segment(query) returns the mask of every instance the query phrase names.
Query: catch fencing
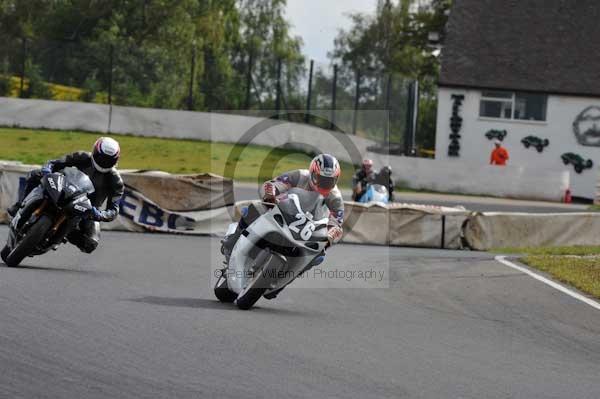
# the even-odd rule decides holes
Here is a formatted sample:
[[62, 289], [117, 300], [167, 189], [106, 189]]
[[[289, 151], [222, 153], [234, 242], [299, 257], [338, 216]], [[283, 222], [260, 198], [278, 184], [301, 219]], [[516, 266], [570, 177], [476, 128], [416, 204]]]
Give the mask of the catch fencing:
[[[228, 67], [236, 78], [233, 84], [218, 81], [225, 68], [191, 46], [174, 49], [178, 59], [188, 62], [173, 62], [173, 53], [155, 51], [128, 43], [101, 44], [38, 39], [13, 38], [0, 48], [0, 96], [88, 102], [122, 106], [197, 111], [244, 113], [253, 112], [271, 118], [309, 124], [374, 140], [382, 147], [395, 153], [411, 153], [415, 145], [416, 115], [419, 102], [418, 85], [411, 80], [394, 73], [373, 69], [354, 69], [346, 65], [322, 64], [312, 60], [260, 59], [253, 57], [243, 57]], [[363, 112], [373, 110], [385, 112], [384, 119], [375, 113]]]

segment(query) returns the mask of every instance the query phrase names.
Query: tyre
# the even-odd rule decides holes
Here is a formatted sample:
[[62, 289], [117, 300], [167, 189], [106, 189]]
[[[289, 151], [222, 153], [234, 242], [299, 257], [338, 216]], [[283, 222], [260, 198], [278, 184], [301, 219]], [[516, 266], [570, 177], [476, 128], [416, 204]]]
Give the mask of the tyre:
[[545, 147], [549, 145], [549, 141], [548, 139], [544, 139], [543, 144], [544, 148]]
[[237, 299], [237, 294], [229, 289], [226, 278], [222, 274], [215, 285], [214, 290], [215, 295], [220, 302], [227, 303], [232, 303]]
[[592, 168], [593, 164], [592, 160], [590, 159], [588, 159], [586, 163], [586, 168]]
[[272, 285], [274, 277], [269, 273], [264, 271], [271, 270], [280, 270], [285, 263], [285, 259], [280, 255], [271, 252], [269, 248], [260, 252], [255, 259], [256, 263], [264, 265], [260, 269], [252, 271], [258, 275], [249, 283], [249, 287], [236, 299], [236, 303], [239, 309], [248, 310], [257, 302]]
[[266, 292], [267, 288], [250, 288], [241, 296], [237, 298], [236, 303], [239, 309], [244, 310], [249, 310], [263, 295]]
[[576, 173], [580, 174], [581, 173], [583, 169], [581, 165], [575, 165], [574, 170], [575, 168]]
[[538, 145], [536, 148], [539, 153], [543, 152], [544, 146], [542, 145]]
[[52, 221], [47, 215], [42, 215], [35, 224], [31, 226], [25, 235], [15, 247], [6, 257], [5, 262], [8, 267], [17, 267], [25, 257], [29, 255], [35, 247], [45, 236], [52, 225]]
[[263, 272], [268, 265], [265, 258], [257, 255], [257, 261], [261, 263], [265, 262], [262, 268], [253, 272], [259, 274], [249, 284], [250, 288], [243, 291], [241, 295], [238, 296], [236, 300], [236, 304], [240, 310], [249, 310], [262, 296], [267, 290], [268, 284], [263, 273]]
[[523, 143], [525, 147], [525, 148], [529, 148], [530, 147], [530, 143], [529, 142], [525, 142]]
[[570, 164], [569, 163], [568, 159], [564, 158], [562, 158], [564, 164], [566, 165]]

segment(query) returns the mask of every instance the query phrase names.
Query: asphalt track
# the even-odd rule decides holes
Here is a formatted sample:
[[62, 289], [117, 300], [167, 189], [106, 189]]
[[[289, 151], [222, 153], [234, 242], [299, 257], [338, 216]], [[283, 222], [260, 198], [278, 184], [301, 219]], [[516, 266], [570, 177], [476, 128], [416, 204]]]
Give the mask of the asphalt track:
[[[358, 281], [314, 276], [299, 283], [309, 288], [289, 288], [273, 301], [260, 300], [256, 309], [246, 312], [215, 301], [209, 281], [218, 263], [218, 239], [113, 232], [104, 234], [102, 244], [92, 257], [65, 246], [46, 256], [26, 260], [22, 268], [12, 269], [0, 265], [0, 398], [428, 398], [600, 398], [600, 313], [595, 309], [499, 263], [486, 253], [340, 245], [331, 250], [324, 270], [384, 272], [385, 278]], [[7, 229], [0, 226], [0, 241], [5, 241]]]

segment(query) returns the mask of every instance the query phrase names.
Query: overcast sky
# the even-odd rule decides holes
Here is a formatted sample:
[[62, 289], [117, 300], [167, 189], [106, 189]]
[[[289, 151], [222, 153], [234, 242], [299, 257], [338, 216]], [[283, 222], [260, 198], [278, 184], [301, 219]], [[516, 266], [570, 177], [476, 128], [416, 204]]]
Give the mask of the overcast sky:
[[333, 42], [339, 28], [346, 29], [350, 27], [350, 20], [345, 14], [353, 12], [360, 12], [375, 13], [376, 0], [287, 0], [287, 16], [292, 26], [293, 34], [301, 36], [304, 42], [303, 52], [309, 59], [313, 59], [317, 62], [327, 63], [327, 52], [333, 50]]

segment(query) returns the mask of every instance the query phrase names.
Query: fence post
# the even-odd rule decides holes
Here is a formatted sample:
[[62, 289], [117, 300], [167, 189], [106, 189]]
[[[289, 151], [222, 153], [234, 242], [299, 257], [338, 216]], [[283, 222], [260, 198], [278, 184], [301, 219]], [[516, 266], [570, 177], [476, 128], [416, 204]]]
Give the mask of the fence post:
[[415, 147], [415, 138], [418, 112], [419, 90], [418, 81], [412, 81], [408, 87], [408, 94], [407, 115], [404, 142], [404, 149], [405, 155], [411, 155]]
[[335, 130], [336, 128], [336, 111], [337, 89], [337, 83], [338, 67], [335, 63], [333, 67], [334, 71], [332, 86], [332, 92], [331, 115], [331, 127], [330, 125], [331, 130]]
[[278, 60], [277, 72], [277, 76], [276, 97], [276, 110], [277, 114], [276, 119], [280, 118], [279, 113], [280, 115], [281, 103], [281, 79], [282, 61], [280, 57]]
[[247, 72], [246, 81], [246, 89], [245, 110], [249, 110], [251, 103], [251, 96], [252, 74], [252, 69], [254, 56], [254, 52], [251, 48], [248, 58]]
[[355, 101], [354, 105], [353, 124], [353, 135], [356, 135], [357, 127], [357, 122], [359, 106], [360, 92], [360, 85], [361, 73], [359, 69], [357, 69], [356, 74], [356, 84]]
[[195, 74], [196, 52], [196, 47], [194, 42], [192, 50], [191, 64], [190, 79], [188, 95], [188, 110], [193, 110], [193, 96], [194, 78]]
[[387, 120], [385, 122], [386, 124], [384, 130], [385, 134], [384, 139], [384, 144], [389, 144], [390, 139], [389, 134], [390, 136], [390, 125], [391, 121], [390, 112], [390, 104], [392, 84], [392, 76], [391, 72], [388, 76], [387, 86], [386, 89], [385, 108]]
[[113, 44], [110, 45], [109, 54], [109, 71], [108, 92], [108, 104], [112, 106], [112, 96], [113, 74], [113, 64], [114, 52], [114, 48]]
[[307, 99], [305, 117], [305, 123], [310, 123], [310, 114], [309, 114], [311, 110], [312, 90], [313, 71], [314, 67], [314, 60], [311, 60], [310, 63], [308, 86]]
[[22, 59], [20, 75], [20, 82], [19, 97], [22, 98], [24, 97], [24, 81], [26, 70], [27, 47], [26, 41], [28, 40], [26, 38], [22, 38]]
[[414, 107], [413, 126], [414, 126], [413, 130], [412, 143], [411, 142], [412, 149], [416, 151], [416, 139], [418, 132], [418, 119], [420, 104], [420, 85], [418, 80], [415, 80], [414, 96], [415, 98]]

